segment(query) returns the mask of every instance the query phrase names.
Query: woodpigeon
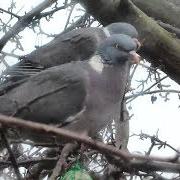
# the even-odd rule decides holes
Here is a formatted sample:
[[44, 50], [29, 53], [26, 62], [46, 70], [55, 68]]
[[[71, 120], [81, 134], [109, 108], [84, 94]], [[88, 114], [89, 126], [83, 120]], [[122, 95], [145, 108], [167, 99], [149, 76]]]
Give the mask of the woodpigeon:
[[135, 52], [137, 48], [137, 44], [130, 36], [122, 34], [117, 34], [109, 37], [102, 42], [98, 48], [96, 53], [93, 57], [86, 61], [78, 61], [64, 64], [47, 69], [31, 77], [24, 83], [12, 89], [0, 97], [0, 113], [11, 116], [14, 116], [29, 120], [49, 124], [53, 124], [80, 133], [85, 133], [92, 137], [111, 121], [117, 111], [117, 105], [122, 101], [126, 86], [131, 63], [139, 61], [139, 55]]
[[90, 58], [95, 52], [100, 43], [107, 37], [113, 34], [125, 34], [130, 36], [133, 38], [138, 38], [138, 33], [134, 26], [130, 24], [122, 22], [113, 23], [103, 28], [96, 28], [94, 27], [77, 29], [64, 34], [59, 35], [49, 43], [39, 48], [26, 56], [22, 56], [20, 62], [13, 66], [9, 68], [3, 73], [2, 78], [2, 82], [0, 86], [0, 94], [2, 94], [13, 87], [25, 81], [25, 77], [26, 78], [39, 72], [47, 68], [62, 64], [67, 63], [71, 61], [86, 60]]

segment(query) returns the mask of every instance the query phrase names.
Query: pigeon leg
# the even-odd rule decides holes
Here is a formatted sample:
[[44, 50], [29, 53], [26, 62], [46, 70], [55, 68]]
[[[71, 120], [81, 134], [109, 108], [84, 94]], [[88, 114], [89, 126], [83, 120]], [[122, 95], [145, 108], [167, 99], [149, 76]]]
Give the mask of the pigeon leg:
[[65, 170], [68, 166], [68, 165], [66, 161], [67, 158], [70, 154], [71, 153], [77, 149], [78, 148], [78, 144], [76, 143], [67, 143], [62, 150], [61, 153], [59, 160], [58, 160], [51, 176], [49, 179], [49, 180], [53, 180], [57, 179], [57, 178], [62, 172], [64, 168]]

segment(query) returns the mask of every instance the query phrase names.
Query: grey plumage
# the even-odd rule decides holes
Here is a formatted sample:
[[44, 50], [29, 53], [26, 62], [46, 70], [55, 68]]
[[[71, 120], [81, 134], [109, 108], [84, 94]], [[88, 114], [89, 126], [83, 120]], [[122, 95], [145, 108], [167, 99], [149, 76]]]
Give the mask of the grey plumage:
[[27, 80], [28, 77], [33, 75], [47, 68], [55, 66], [73, 61], [83, 60], [83, 61], [88, 59], [92, 57], [100, 43], [108, 36], [112, 34], [127, 34], [133, 38], [137, 38], [138, 34], [135, 28], [131, 25], [127, 23], [123, 23], [119, 22], [120, 23], [113, 23], [109, 25], [104, 28], [92, 28], [94, 27], [77, 29], [67, 33], [58, 35], [57, 37], [47, 44], [41, 47], [27, 55], [21, 57], [20, 62], [13, 66], [9, 68], [2, 74], [1, 79], [2, 83], [0, 85], [0, 95], [4, 93], [15, 86]]
[[[131, 25], [131, 24], [119, 22], [117, 23], [113, 23], [109, 25], [104, 28], [92, 28], [94, 27], [77, 29], [67, 33], [58, 35], [56, 38], [49, 43], [41, 47], [29, 54], [21, 58], [28, 62], [32, 62], [32, 64], [37, 64], [46, 68], [62, 64], [67, 63], [72, 61], [83, 60], [83, 61], [89, 59], [95, 52], [100, 43], [108, 36], [105, 32], [109, 31], [109, 35], [116, 34], [125, 34], [133, 38], [137, 38], [138, 37], [138, 33], [134, 26]], [[105, 31], [103, 30], [106, 29]]]
[[[49, 124], [59, 125], [65, 128], [82, 133], [86, 132], [88, 135], [93, 136], [113, 119], [119, 105], [123, 98], [126, 85], [132, 57], [130, 52], [136, 50], [137, 45], [129, 36], [120, 34], [121, 35], [113, 35], [103, 42], [98, 49], [99, 55], [97, 55], [88, 61], [80, 61], [68, 63], [63, 65], [50, 68], [35, 75], [28, 79], [28, 81], [14, 88], [1, 97], [0, 95], [0, 113], [20, 117], [25, 119], [39, 122]], [[103, 69], [99, 71], [95, 69], [91, 63], [92, 59], [98, 62]]]

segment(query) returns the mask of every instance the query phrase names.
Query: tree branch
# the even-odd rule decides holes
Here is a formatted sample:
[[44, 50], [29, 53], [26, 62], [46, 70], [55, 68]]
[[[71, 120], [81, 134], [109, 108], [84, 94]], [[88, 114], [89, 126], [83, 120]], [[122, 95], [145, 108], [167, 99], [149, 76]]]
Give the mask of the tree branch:
[[18, 15], [4, 9], [0, 8], [0, 11], [4, 12], [19, 19], [21, 17], [19, 16]]
[[15, 37], [15, 35], [19, 33], [20, 31], [24, 30], [24, 28], [28, 26], [29, 23], [31, 23], [32, 19], [40, 14], [41, 10], [42, 11], [51, 5], [58, 0], [46, 0], [40, 4], [36, 7], [34, 8], [29, 12], [20, 18], [14, 25], [0, 40], [0, 52], [4, 46], [10, 38]]
[[81, 136], [77, 133], [72, 132], [65, 129], [59, 128], [52, 126], [40, 123], [24, 120], [17, 118], [1, 115], [0, 116], [0, 122], [3, 126], [8, 127], [15, 127], [24, 129], [24, 131], [26, 131], [25, 129], [30, 129], [34, 131], [39, 133], [43, 133], [47, 134], [51, 136], [56, 136], [63, 137], [70, 141], [77, 141], [81, 143], [83, 143], [89, 146], [94, 149], [96, 149], [103, 153], [108, 154], [106, 153], [110, 154], [115, 155], [122, 158], [124, 160], [128, 161], [132, 159], [143, 160], [143, 161], [148, 160], [163, 161], [161, 162], [165, 161], [163, 158], [153, 157], [144, 156], [140, 155], [132, 154], [125, 152], [111, 146], [105, 144], [101, 142], [96, 141], [92, 139], [87, 136]]
[[[168, 89], [164, 90], [159, 90], [149, 91], [145, 91], [135, 94], [127, 96], [126, 95], [126, 99], [130, 99], [133, 98], [133, 100], [137, 97], [141, 96], [154, 94], [159, 93], [164, 93], [162, 92], [167, 93], [175, 93], [180, 94], [180, 91], [172, 89]], [[129, 100], [128, 103], [130, 102]]]
[[133, 3], [139, 8], [143, 11], [149, 16], [157, 20], [159, 20], [165, 23], [167, 23], [175, 26], [179, 28], [180, 28], [180, 22], [178, 18], [177, 17], [179, 16], [180, 12], [180, 7], [177, 6], [169, 1], [165, 0], [153, 0], [149, 1], [145, 0], [132, 0]]
[[158, 24], [165, 29], [170, 32], [175, 34], [179, 39], [180, 37], [180, 28], [177, 28], [169, 24], [164, 23], [160, 21], [158, 21]]
[[1, 135], [2, 141], [5, 146], [7, 149], [9, 153], [10, 159], [12, 163], [12, 165], [14, 169], [14, 171], [16, 175], [18, 180], [21, 180], [22, 178], [19, 170], [18, 165], [16, 161], [16, 159], [12, 151], [7, 139], [5, 135], [5, 133], [3, 129], [3, 126], [0, 130], [1, 131]]

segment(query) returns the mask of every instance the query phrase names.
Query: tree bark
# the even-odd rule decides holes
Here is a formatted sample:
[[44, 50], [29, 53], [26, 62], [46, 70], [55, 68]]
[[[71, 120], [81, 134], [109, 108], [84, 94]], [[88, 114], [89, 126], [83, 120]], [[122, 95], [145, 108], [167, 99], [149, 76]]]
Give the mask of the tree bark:
[[157, 20], [161, 20], [162, 22], [170, 24], [178, 28], [180, 28], [180, 22], [178, 18], [177, 18], [180, 14], [180, 7], [175, 4], [172, 3], [172, 2], [165, 0], [149, 0], [151, 1], [145, 0], [132, 0], [133, 3], [144, 12], [149, 16], [152, 17]]

